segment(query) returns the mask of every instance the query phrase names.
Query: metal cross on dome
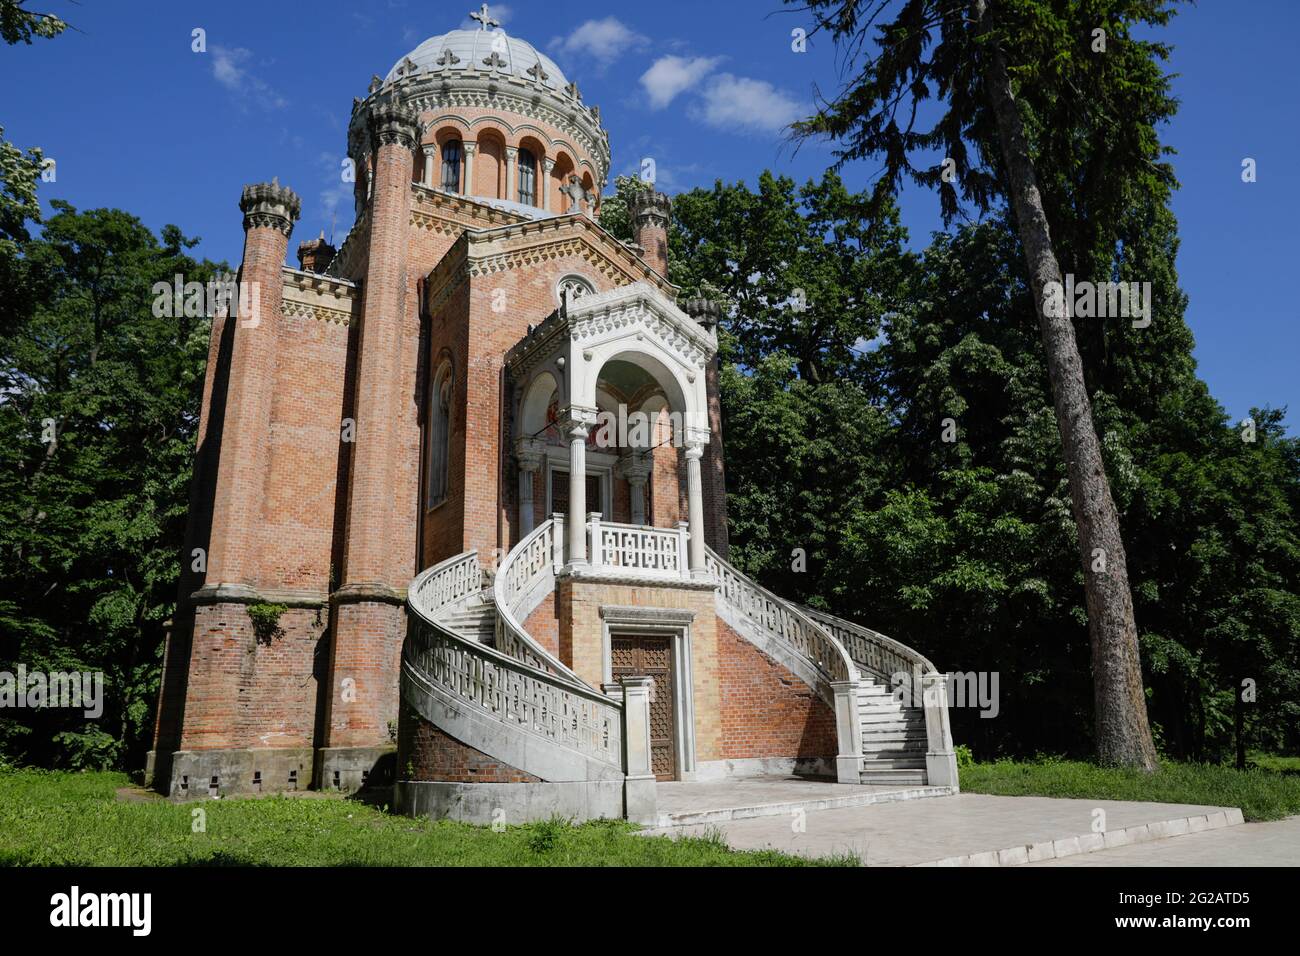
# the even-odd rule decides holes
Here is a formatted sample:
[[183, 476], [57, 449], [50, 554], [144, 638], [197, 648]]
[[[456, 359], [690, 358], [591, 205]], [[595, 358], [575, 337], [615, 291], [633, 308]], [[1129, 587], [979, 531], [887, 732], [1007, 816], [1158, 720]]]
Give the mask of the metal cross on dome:
[[487, 4], [483, 3], [479, 11], [469, 13], [470, 18], [479, 21], [481, 30], [488, 30], [493, 27], [500, 27], [500, 22], [489, 15], [489, 8]]

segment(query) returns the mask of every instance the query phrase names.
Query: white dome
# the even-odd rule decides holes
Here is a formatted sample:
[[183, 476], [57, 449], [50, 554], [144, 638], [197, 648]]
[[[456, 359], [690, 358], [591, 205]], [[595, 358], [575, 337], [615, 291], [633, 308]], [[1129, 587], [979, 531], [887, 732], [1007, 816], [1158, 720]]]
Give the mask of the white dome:
[[445, 68], [436, 62], [449, 50], [453, 58], [447, 69], [454, 71], [465, 71], [471, 67], [482, 74], [491, 68], [484, 62], [495, 51], [504, 65], [497, 67], [500, 73], [531, 81], [535, 77], [527, 72], [540, 64], [543, 75], [541, 84], [554, 91], [561, 91], [569, 82], [556, 64], [526, 41], [508, 35], [502, 30], [473, 29], [452, 31], [426, 40], [396, 63], [385, 78], [385, 84], [408, 74], [439, 73]]

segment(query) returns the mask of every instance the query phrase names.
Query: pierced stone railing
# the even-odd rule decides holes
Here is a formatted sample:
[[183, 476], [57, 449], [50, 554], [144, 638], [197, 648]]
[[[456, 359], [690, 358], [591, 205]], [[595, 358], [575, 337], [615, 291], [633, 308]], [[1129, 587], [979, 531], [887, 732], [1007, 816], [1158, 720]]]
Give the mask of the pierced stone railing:
[[428, 616], [432, 616], [442, 609], [465, 599], [482, 589], [482, 575], [476, 551], [470, 550], [432, 566], [416, 577], [408, 592], [408, 599], [411, 604], [418, 607]]
[[891, 638], [862, 626], [810, 608], [802, 608], [803, 612], [829, 632], [844, 646], [857, 666], [892, 684], [896, 675], [906, 674], [917, 689], [921, 686], [920, 679], [923, 675], [936, 672], [933, 664], [917, 651]]
[[590, 559], [593, 571], [617, 570], [640, 576], [690, 578], [687, 553], [688, 532], [684, 523], [676, 529], [670, 529], [603, 521], [598, 514], [592, 514], [589, 524], [591, 538]]
[[518, 619], [519, 605], [539, 576], [554, 572], [557, 552], [563, 549], [563, 522], [549, 518], [526, 536], [507, 554], [498, 570], [493, 583], [493, 599], [497, 610], [495, 640], [497, 650], [529, 666], [540, 669], [596, 694], [600, 693], [540, 645], [527, 633]]
[[530, 734], [600, 762], [621, 772], [623, 710], [619, 702], [595, 690], [573, 684], [498, 651], [453, 633], [417, 612], [403, 653], [413, 677], [470, 709], [480, 717], [494, 720], [512, 731]]
[[804, 659], [812, 663], [826, 682], [856, 681], [858, 676], [850, 655], [825, 629], [791, 603], [764, 589], [729, 564], [710, 548], [706, 550], [706, 570], [719, 581], [721, 599]]

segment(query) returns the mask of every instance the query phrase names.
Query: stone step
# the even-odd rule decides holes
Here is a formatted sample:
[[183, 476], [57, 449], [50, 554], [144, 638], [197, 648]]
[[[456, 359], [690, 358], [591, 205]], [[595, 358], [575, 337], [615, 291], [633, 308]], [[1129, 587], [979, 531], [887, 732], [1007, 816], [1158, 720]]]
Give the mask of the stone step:
[[927, 782], [925, 769], [877, 769], [869, 767], [861, 772], [860, 779], [863, 784], [874, 785], [899, 786], [925, 786]]
[[863, 734], [861, 740], [864, 751], [884, 748], [889, 749], [907, 746], [922, 749], [928, 748], [928, 739], [922, 735], [909, 734], [905, 732], [887, 732], [884, 733]]

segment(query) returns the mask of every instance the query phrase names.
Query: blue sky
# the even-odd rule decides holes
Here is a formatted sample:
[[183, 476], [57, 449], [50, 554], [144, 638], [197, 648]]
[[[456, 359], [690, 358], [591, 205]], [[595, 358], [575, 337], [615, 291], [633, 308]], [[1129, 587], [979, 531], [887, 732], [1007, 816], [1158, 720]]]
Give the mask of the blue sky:
[[[350, 187], [338, 180], [352, 98], [426, 37], [465, 25], [474, 3], [409, 0], [196, 3], [179, 0], [45, 0], [36, 7], [63, 15], [78, 29], [31, 47], [0, 48], [0, 124], [11, 143], [41, 147], [56, 163], [57, 182], [42, 184], [41, 199], [64, 198], [80, 208], [116, 206], [134, 213], [155, 229], [170, 221], [201, 240], [199, 253], [238, 264], [242, 239], [237, 201], [242, 184], [277, 177], [304, 197], [295, 241], [335, 228], [341, 240], [351, 220]], [[1177, 151], [1174, 162], [1182, 187], [1173, 202], [1183, 234], [1178, 264], [1202, 375], [1230, 413], [1239, 419], [1253, 405], [1300, 407], [1300, 307], [1285, 287], [1300, 255], [1294, 236], [1298, 203], [1291, 162], [1299, 153], [1295, 38], [1300, 32], [1300, 5], [1291, 0], [1207, 1], [1183, 8], [1164, 35], [1176, 47], [1170, 67], [1182, 109], [1162, 135]], [[773, 0], [607, 4], [518, 1], [491, 7], [506, 29], [548, 53], [601, 111], [611, 139], [614, 173], [633, 173], [644, 156], [655, 158], [661, 187], [671, 193], [721, 179], [754, 181], [764, 167], [803, 179], [818, 176], [832, 158], [829, 147], [805, 144], [796, 152], [781, 136], [779, 127], [808, 109], [815, 84], [828, 93], [836, 87], [836, 59], [828, 41], [815, 38], [803, 54], [791, 51], [791, 30], [811, 25]], [[904, 219], [918, 248], [939, 225], [937, 202], [925, 192], [910, 188], [902, 197]], [[844, 171], [851, 188], [870, 185], [876, 166], [859, 164]], [[1258, 181], [1240, 181], [1245, 156], [1257, 160]], [[191, 30], [206, 30], [207, 53], [191, 52]]]

